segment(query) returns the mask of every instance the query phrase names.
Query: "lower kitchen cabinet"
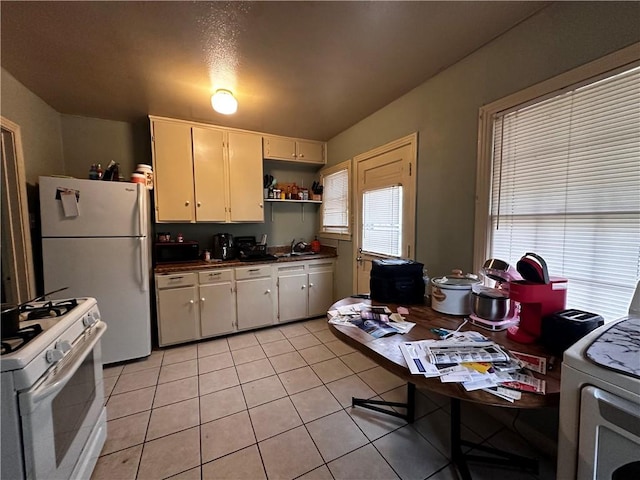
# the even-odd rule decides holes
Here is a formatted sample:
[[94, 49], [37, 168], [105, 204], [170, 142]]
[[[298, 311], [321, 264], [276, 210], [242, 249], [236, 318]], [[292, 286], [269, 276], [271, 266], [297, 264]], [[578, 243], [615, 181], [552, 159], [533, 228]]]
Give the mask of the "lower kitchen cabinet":
[[200, 302], [199, 306], [200, 314], [200, 333], [201, 337], [208, 337], [230, 333], [234, 331], [236, 320], [236, 298], [234, 286], [234, 273], [232, 269], [224, 270], [212, 270], [199, 273], [199, 286]]
[[329, 307], [333, 302], [333, 283], [334, 263], [333, 259], [316, 260], [287, 263], [273, 267], [277, 270], [278, 302], [278, 322], [284, 322], [317, 316], [325, 315]]
[[198, 322], [199, 318], [197, 278], [195, 273], [160, 276], [156, 276], [156, 292], [159, 339], [160, 346], [182, 343], [199, 338], [199, 327]]
[[334, 261], [319, 260], [308, 264], [308, 315], [310, 317], [326, 315], [328, 309], [334, 302], [334, 283], [333, 279], [334, 273]]
[[236, 268], [236, 294], [237, 316], [237, 326], [238, 330], [245, 330], [270, 325], [274, 323], [275, 314], [274, 292], [272, 275], [272, 267], [270, 265], [258, 267], [246, 267]]
[[155, 275], [159, 346], [166, 346], [258, 328], [284, 322], [324, 315], [334, 301], [333, 290], [334, 259], [318, 259], [254, 266], [214, 269], [184, 273]]

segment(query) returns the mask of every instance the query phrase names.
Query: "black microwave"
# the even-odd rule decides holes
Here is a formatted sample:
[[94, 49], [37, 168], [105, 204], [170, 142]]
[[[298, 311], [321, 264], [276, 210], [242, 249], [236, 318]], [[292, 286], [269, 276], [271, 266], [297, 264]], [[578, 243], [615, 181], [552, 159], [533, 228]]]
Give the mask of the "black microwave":
[[156, 263], [174, 263], [191, 262], [199, 260], [199, 243], [194, 241], [187, 242], [159, 242], [155, 243], [155, 259]]

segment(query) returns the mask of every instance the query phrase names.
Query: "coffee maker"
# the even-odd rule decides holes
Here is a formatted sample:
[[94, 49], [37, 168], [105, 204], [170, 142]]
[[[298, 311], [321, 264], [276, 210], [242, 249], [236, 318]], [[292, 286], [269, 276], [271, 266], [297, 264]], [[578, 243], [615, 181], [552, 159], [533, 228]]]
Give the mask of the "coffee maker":
[[517, 269], [524, 280], [510, 282], [510, 297], [520, 304], [519, 324], [508, 328], [507, 337], [517, 342], [526, 344], [535, 342], [541, 335], [542, 318], [551, 314], [565, 309], [568, 279], [560, 277], [550, 277], [545, 260], [539, 255], [529, 252], [524, 255], [517, 263]]
[[236, 255], [234, 244], [233, 235], [226, 233], [220, 233], [213, 236], [213, 247], [212, 256], [214, 259], [227, 260], [235, 259]]

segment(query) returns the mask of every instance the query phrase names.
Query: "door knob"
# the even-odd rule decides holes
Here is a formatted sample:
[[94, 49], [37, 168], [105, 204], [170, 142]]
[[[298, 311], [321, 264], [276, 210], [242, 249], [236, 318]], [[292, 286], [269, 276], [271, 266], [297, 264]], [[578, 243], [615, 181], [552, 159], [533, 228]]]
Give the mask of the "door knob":
[[358, 256], [357, 258], [356, 256], [356, 261], [359, 262], [360, 262], [364, 259], [360, 256]]

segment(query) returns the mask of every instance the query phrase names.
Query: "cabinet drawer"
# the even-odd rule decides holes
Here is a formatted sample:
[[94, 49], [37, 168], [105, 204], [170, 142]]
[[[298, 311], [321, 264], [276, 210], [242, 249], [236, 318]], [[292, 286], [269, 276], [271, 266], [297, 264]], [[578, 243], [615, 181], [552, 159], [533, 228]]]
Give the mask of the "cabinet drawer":
[[255, 266], [251, 267], [244, 267], [236, 269], [236, 280], [250, 279], [251, 278], [267, 277], [271, 276], [272, 270], [271, 266]]
[[197, 278], [195, 273], [185, 273], [183, 274], [157, 275], [156, 278], [156, 284], [158, 289], [170, 288], [188, 286], [193, 286], [197, 284]]
[[305, 263], [299, 262], [301, 263], [291, 263], [281, 266], [276, 267], [278, 275], [294, 273], [304, 273], [305, 267]]
[[316, 260], [318, 261], [310, 262], [307, 266], [309, 273], [316, 272], [333, 271], [334, 267], [334, 260], [328, 260], [325, 261], [321, 260]]
[[214, 270], [203, 272], [199, 272], [198, 279], [200, 284], [206, 284], [222, 282], [228, 282], [233, 280], [233, 270], [229, 269], [224, 270]]

